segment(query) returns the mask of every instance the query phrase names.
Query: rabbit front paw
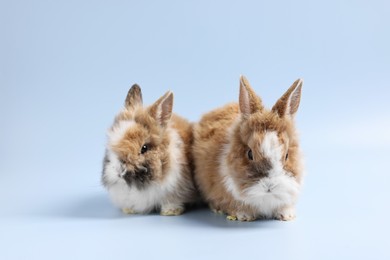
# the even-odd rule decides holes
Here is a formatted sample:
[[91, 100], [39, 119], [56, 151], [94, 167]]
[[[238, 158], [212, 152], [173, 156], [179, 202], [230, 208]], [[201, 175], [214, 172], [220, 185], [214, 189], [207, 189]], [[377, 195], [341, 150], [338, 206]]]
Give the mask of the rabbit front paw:
[[290, 221], [295, 219], [296, 218], [295, 209], [292, 207], [286, 207], [279, 210], [275, 213], [275, 219], [283, 221]]
[[166, 205], [162, 205], [160, 213], [160, 215], [165, 216], [177, 216], [183, 214], [184, 210], [183, 206], [179, 205], [172, 204], [168, 204]]
[[122, 212], [125, 214], [131, 215], [136, 214], [138, 213], [134, 210], [130, 208], [122, 208]]
[[228, 220], [235, 221], [237, 220], [242, 222], [246, 221], [248, 222], [253, 221], [257, 218], [256, 217], [250, 214], [249, 214], [242, 212], [237, 212], [237, 214], [233, 215], [228, 215], [227, 218]]

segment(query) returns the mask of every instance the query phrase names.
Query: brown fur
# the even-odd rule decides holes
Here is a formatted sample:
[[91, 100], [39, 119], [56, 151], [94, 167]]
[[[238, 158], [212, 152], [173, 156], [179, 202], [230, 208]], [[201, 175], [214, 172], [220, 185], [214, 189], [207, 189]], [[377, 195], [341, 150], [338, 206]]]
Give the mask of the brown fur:
[[[241, 77], [240, 104], [230, 104], [205, 114], [194, 128], [194, 142], [193, 151], [195, 163], [195, 179], [203, 197], [209, 204], [211, 208], [217, 211], [222, 211], [235, 217], [238, 212], [245, 212], [252, 216], [256, 216], [255, 209], [250, 205], [237, 201], [225, 187], [220, 171], [221, 155], [225, 146], [230, 143], [232, 148], [227, 157], [228, 165], [234, 169], [234, 179], [241, 191], [253, 185], [269, 167], [269, 162], [253, 147], [258, 147], [262, 140], [266, 131], [272, 130], [278, 132], [278, 137], [284, 148], [284, 153], [288, 153], [288, 158], [283, 167], [290, 171], [300, 183], [303, 172], [297, 159], [300, 155], [299, 150], [298, 140], [293, 121], [293, 116], [285, 116], [285, 110], [289, 95], [294, 91], [297, 81], [276, 104], [273, 110], [264, 109], [260, 98], [256, 95], [246, 79]], [[253, 152], [254, 161], [250, 161], [246, 155], [251, 148]], [[292, 102], [294, 106], [291, 110], [295, 113], [299, 105], [299, 98], [297, 103]], [[233, 132], [232, 139], [229, 139], [229, 128]], [[300, 92], [295, 98], [300, 97]]]
[[194, 126], [194, 143], [193, 150], [195, 166], [195, 180], [201, 193], [212, 209], [219, 210], [226, 212], [229, 205], [234, 200], [230, 193], [226, 192], [222, 184], [222, 179], [218, 173], [219, 157], [222, 151], [223, 146], [228, 143], [226, 129], [231, 126], [234, 120], [238, 115], [238, 105], [232, 104], [208, 113], [203, 116], [199, 123]]

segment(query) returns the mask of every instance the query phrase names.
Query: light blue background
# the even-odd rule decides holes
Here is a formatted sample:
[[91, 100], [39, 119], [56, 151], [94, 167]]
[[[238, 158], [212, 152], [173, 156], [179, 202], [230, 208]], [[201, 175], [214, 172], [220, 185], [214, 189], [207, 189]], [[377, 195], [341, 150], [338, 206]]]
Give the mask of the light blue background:
[[[390, 191], [389, 187], [390, 129], [389, 81], [390, 63], [390, 5], [388, 1], [131, 1], [1, 1], [0, 6], [0, 236], [0, 259], [281, 259], [390, 259], [389, 239]], [[111, 205], [100, 183], [101, 165], [105, 142], [105, 132], [122, 104], [129, 87], [136, 82], [142, 86], [145, 103], [150, 104], [170, 88], [175, 94], [174, 111], [195, 122], [206, 111], [237, 99], [239, 74], [245, 74], [269, 108], [297, 77], [305, 78], [302, 100], [296, 119], [306, 160], [307, 177], [298, 207], [298, 219], [292, 222], [260, 221], [249, 223], [229, 222], [205, 209], [192, 211], [180, 217], [140, 216], [124, 216]]]

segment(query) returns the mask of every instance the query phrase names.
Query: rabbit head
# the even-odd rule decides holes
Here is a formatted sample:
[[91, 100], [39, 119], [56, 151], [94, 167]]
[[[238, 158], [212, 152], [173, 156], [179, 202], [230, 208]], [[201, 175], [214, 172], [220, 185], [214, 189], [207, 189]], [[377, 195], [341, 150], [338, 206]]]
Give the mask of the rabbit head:
[[106, 187], [119, 181], [124, 181], [130, 186], [135, 186], [139, 189], [145, 188], [149, 183], [160, 181], [164, 175], [165, 169], [169, 167], [169, 134], [167, 130], [172, 113], [173, 99], [173, 94], [169, 91], [150, 106], [145, 108], [142, 103], [142, 95], [140, 87], [136, 84], [131, 87], [128, 93], [125, 102], [125, 107], [116, 117], [113, 125], [108, 132], [108, 139], [106, 159], [111, 161], [111, 166], [117, 168], [113, 171], [107, 171], [103, 176], [103, 182]]

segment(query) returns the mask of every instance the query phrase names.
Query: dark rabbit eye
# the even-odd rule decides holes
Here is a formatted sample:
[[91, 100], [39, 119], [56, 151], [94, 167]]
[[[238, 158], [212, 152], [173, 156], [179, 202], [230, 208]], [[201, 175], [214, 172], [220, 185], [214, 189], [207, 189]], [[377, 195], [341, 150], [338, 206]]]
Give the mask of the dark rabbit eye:
[[120, 163], [122, 164], [126, 164], [125, 160], [121, 159], [119, 159]]
[[289, 155], [287, 151], [285, 158], [286, 162], [288, 158], [288, 156]]
[[249, 160], [253, 160], [253, 154], [251, 149], [249, 149], [248, 154], [248, 156]]
[[149, 150], [149, 146], [146, 144], [144, 144], [141, 149], [141, 154], [147, 153], [146, 152]]

